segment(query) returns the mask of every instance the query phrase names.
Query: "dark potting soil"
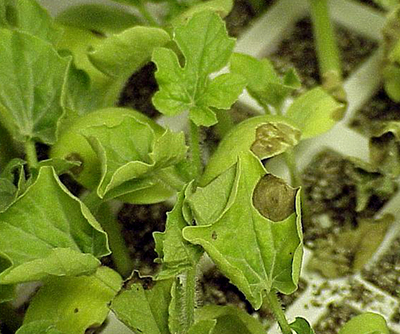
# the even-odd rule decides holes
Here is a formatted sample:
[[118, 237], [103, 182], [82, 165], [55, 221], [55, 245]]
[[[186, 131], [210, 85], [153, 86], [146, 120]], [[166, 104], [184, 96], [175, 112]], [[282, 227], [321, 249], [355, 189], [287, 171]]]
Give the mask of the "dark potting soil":
[[318, 321], [314, 328], [316, 334], [337, 334], [342, 326], [349, 320], [353, 317], [359, 314], [356, 310], [344, 304], [332, 303], [328, 305], [328, 310], [324, 316]]
[[388, 121], [400, 121], [400, 103], [393, 102], [387, 95], [384, 90], [385, 89], [380, 89], [369, 101], [365, 103], [363, 107], [357, 112], [350, 124], [351, 127], [360, 132], [368, 136], [370, 136], [374, 130], [383, 122]]
[[[287, 71], [290, 67], [294, 67], [299, 75], [304, 88], [311, 88], [321, 83], [318, 66], [318, 62], [314, 44], [311, 19], [307, 17], [296, 23], [291, 35], [282, 40], [275, 52], [266, 56], [271, 59], [279, 72], [283, 73]], [[342, 63], [343, 77], [345, 78], [355, 70], [377, 47], [377, 43], [360, 35], [341, 26], [337, 25], [336, 30], [337, 41], [341, 55]]]
[[153, 261], [158, 257], [155, 251], [155, 245], [152, 233], [156, 231], [165, 231], [166, 213], [171, 211], [172, 207], [164, 203], [159, 204], [145, 205], [138, 205], [124, 204], [118, 214], [118, 220], [122, 225], [122, 233], [123, 235], [134, 263], [134, 269], [139, 270], [140, 274], [145, 275], [154, 274], [158, 268], [158, 264]]
[[400, 237], [398, 237], [391, 245], [387, 252], [372, 266], [363, 270], [362, 273], [362, 277], [384, 291], [395, 297], [399, 298], [400, 284]]
[[274, 0], [253, 1], [243, 0], [235, 0], [234, 5], [229, 15], [225, 18], [226, 26], [230, 36], [237, 37], [241, 34], [242, 31], [248, 27], [252, 20], [256, 18], [276, 1]]
[[[274, 322], [273, 313], [266, 307], [256, 311], [252, 307], [243, 294], [239, 291], [237, 287], [230, 283], [229, 279], [224, 276], [216, 267], [215, 267], [204, 273], [198, 284], [199, 292], [200, 292], [199, 297], [201, 305], [213, 304], [220, 305], [232, 305], [242, 309], [260, 320], [263, 324], [265, 328], [269, 328]], [[278, 295], [283, 307], [286, 308], [293, 304], [295, 300], [297, 300], [307, 288], [307, 284], [304, 280], [300, 280], [297, 291], [290, 295], [284, 295], [280, 293]]]
[[120, 96], [118, 106], [136, 109], [141, 112], [152, 118], [157, 118], [160, 114], [153, 105], [151, 100], [154, 93], [159, 89], [154, 74], [156, 70], [155, 63], [149, 62], [131, 76], [125, 86]]

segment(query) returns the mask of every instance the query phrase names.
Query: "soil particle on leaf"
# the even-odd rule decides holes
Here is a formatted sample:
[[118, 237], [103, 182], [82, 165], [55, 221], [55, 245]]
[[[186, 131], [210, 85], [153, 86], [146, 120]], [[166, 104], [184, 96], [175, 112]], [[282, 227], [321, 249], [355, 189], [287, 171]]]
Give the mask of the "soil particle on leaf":
[[362, 275], [364, 279], [370, 282], [382, 290], [397, 298], [399, 297], [400, 285], [400, 237], [398, 237], [391, 245], [387, 252], [372, 266], [367, 268], [362, 271]]
[[151, 100], [154, 94], [159, 89], [154, 74], [156, 70], [155, 63], [149, 62], [131, 76], [125, 86], [120, 96], [118, 106], [132, 108], [141, 112], [152, 118], [157, 118], [160, 114], [153, 105]]
[[[291, 35], [284, 39], [282, 41], [274, 53], [265, 56], [271, 59], [279, 72], [284, 73], [291, 67], [294, 67], [299, 75], [304, 88], [310, 88], [320, 84], [320, 79], [318, 67], [318, 62], [314, 44], [311, 19], [308, 17], [301, 20], [296, 23]], [[336, 36], [340, 36], [337, 40], [341, 56], [343, 76], [345, 78], [359, 66], [373, 51], [377, 47], [377, 43], [343, 27], [337, 25], [336, 32]]]
[[353, 317], [359, 314], [356, 310], [344, 304], [332, 303], [328, 305], [328, 310], [325, 314], [317, 323], [314, 328], [316, 334], [337, 334], [342, 326]]
[[360, 132], [366, 135], [370, 136], [374, 130], [383, 122], [388, 121], [400, 121], [400, 103], [393, 102], [387, 95], [383, 88], [381, 89], [367, 102], [364, 105], [356, 114], [351, 122], [350, 126]]
[[248, 27], [252, 20], [258, 17], [258, 16], [275, 2], [275, 0], [252, 1], [244, 0], [235, 0], [234, 5], [229, 15], [225, 18], [226, 24], [227, 29], [230, 36], [237, 37], [241, 34], [242, 31]]
[[119, 212], [118, 217], [119, 222], [123, 225], [122, 232], [134, 263], [134, 269], [139, 270], [141, 275], [147, 275], [154, 274], [158, 267], [158, 264], [154, 263], [157, 255], [154, 249], [155, 245], [152, 233], [156, 231], [165, 231], [166, 213], [172, 210], [170, 206], [164, 203], [159, 204], [147, 205], [137, 205], [125, 204]]

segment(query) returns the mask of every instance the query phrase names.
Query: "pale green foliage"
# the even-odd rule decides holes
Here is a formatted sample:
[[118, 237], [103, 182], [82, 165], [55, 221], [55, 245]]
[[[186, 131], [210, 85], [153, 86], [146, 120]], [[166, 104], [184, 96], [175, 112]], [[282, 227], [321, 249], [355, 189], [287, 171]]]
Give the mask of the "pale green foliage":
[[57, 276], [74, 275], [93, 272], [100, 263], [96, 258], [108, 254], [106, 236], [90, 213], [77, 198], [73, 197], [60, 183], [51, 167], [44, 167], [40, 170], [36, 181], [10, 206], [4, 212], [0, 213], [0, 255], [9, 262], [7, 266], [1, 268], [0, 280], [3, 284], [37, 280], [53, 275]]
[[339, 334], [355, 334], [353, 333], [362, 334], [389, 334], [389, 330], [386, 324], [385, 320], [381, 315], [374, 313], [370, 312], [366, 312], [357, 316], [353, 318], [344, 325], [339, 332]]
[[120, 289], [122, 284], [122, 279], [116, 272], [106, 267], [100, 267], [96, 273], [90, 276], [68, 277], [53, 278], [44, 284], [40, 289], [31, 302], [24, 319], [24, 325], [41, 321], [46, 321], [51, 322], [54, 327], [62, 333], [75, 334], [84, 334], [87, 329], [101, 325], [106, 318], [109, 312], [108, 305]]
[[[279, 198], [273, 208], [269, 202], [261, 203], [262, 207], [255, 207], [255, 190], [262, 178], [267, 175], [265, 170], [257, 158], [251, 153], [239, 155], [238, 163], [231, 167], [204, 188], [199, 188], [188, 200], [198, 226], [190, 226], [183, 229], [183, 237], [192, 243], [201, 245], [223, 273], [243, 292], [253, 307], [259, 308], [263, 300], [263, 291], [269, 292], [274, 288], [288, 295], [296, 290], [300, 270], [302, 254], [302, 234], [300, 224], [300, 205], [298, 192], [287, 193], [288, 189], [272, 180], [261, 185], [265, 191], [270, 191]], [[281, 204], [286, 207], [283, 211], [269, 212], [270, 219], [265, 217], [266, 213], [264, 209], [273, 209], [282, 210]]]
[[[57, 130], [57, 125], [64, 112], [62, 107], [61, 96], [66, 73], [69, 61], [60, 57], [50, 44], [33, 36], [16, 31], [1, 29], [0, 34], [0, 113], [3, 124], [11, 133], [14, 138], [22, 142], [33, 139], [50, 144], [55, 142]], [[48, 72], [48, 68], [53, 69]]]
[[209, 75], [222, 69], [228, 62], [234, 46], [234, 39], [228, 37], [224, 24], [217, 14], [206, 12], [197, 13], [186, 25], [175, 28], [174, 39], [185, 58], [185, 66], [181, 67], [178, 57], [172, 50], [163, 48], [156, 48], [152, 59], [157, 66], [156, 76], [160, 89], [153, 98], [153, 102], [159, 111], [170, 116], [176, 115], [189, 110], [189, 118], [197, 125], [211, 126], [217, 122], [215, 114], [211, 108], [228, 109], [235, 102], [245, 85], [245, 80], [240, 76], [233, 74], [223, 74], [211, 80]]
[[297, 334], [315, 334], [315, 333], [311, 326], [306, 319], [300, 317], [296, 317], [296, 319], [292, 324], [291, 322], [290, 326]]

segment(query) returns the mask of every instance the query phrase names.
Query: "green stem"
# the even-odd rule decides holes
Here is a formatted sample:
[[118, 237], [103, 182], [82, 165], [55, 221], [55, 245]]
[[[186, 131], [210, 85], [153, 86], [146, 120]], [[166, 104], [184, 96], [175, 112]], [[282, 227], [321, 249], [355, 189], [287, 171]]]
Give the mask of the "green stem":
[[24, 146], [25, 146], [26, 159], [29, 167], [32, 168], [36, 167], [38, 164], [37, 152], [36, 151], [35, 142], [34, 142], [30, 140], [26, 142], [25, 142]]
[[319, 66], [321, 76], [324, 88], [338, 100], [342, 102], [346, 102], [346, 94], [342, 86], [342, 69], [339, 50], [337, 44], [333, 25], [330, 19], [329, 12], [328, 0], [309, 0], [310, 6], [311, 16], [313, 24], [313, 30]]
[[124, 239], [122, 235], [122, 231], [121, 226], [118, 222], [110, 207], [110, 203], [105, 203], [99, 207], [98, 214], [95, 216], [108, 236], [109, 245], [112, 252], [111, 256], [118, 272], [125, 278], [129, 276], [133, 269], [133, 262], [130, 256], [129, 251], [127, 247]]
[[168, 170], [168, 171], [164, 169], [158, 171], [154, 174], [157, 178], [158, 179], [167, 186], [179, 192], [180, 191], [182, 190], [186, 183], [183, 179], [179, 177], [179, 176], [175, 170]]
[[190, 139], [191, 157], [192, 163], [194, 167], [195, 173], [195, 179], [197, 179], [201, 176], [202, 172], [202, 161], [201, 157], [200, 140], [199, 128], [196, 124], [191, 121], [190, 122]]
[[138, 7], [137, 8], [141, 14], [151, 26], [157, 27], [161, 26], [160, 25], [151, 14], [148, 10], [143, 2], [144, 1], [139, 0], [136, 7]]
[[235, 125], [229, 112], [224, 110], [218, 109], [212, 109], [215, 111], [217, 118], [218, 122], [216, 125], [216, 129], [221, 139], [231, 130], [234, 126]]
[[183, 280], [184, 288], [184, 298], [183, 305], [184, 303], [185, 329], [186, 334], [194, 322], [194, 313], [196, 306], [196, 267], [188, 270], [184, 273], [185, 276]]
[[337, 45], [333, 26], [329, 14], [328, 0], [309, 0], [310, 4], [311, 15], [318, 59], [320, 69], [320, 73], [322, 77], [327, 73], [333, 71], [339, 76], [340, 80], [342, 75], [339, 50]]
[[265, 300], [273, 313], [280, 327], [283, 334], [292, 334], [292, 331], [289, 324], [283, 311], [280, 303], [277, 296], [276, 291], [272, 291], [266, 296]]

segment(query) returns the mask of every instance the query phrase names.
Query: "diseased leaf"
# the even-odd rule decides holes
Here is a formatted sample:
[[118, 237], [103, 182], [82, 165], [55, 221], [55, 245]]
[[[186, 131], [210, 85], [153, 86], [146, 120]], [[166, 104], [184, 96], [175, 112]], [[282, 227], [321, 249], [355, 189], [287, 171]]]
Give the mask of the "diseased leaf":
[[157, 279], [162, 279], [174, 277], [183, 271], [194, 267], [198, 261], [202, 253], [202, 249], [186, 241], [182, 236], [182, 229], [188, 225], [185, 220], [182, 214], [184, 198], [186, 187], [178, 194], [178, 198], [173, 210], [167, 214], [167, 219], [165, 232], [154, 232], [153, 235], [156, 245], [155, 249], [158, 255], [160, 264], [162, 262], [162, 269], [157, 275]]
[[56, 21], [62, 24], [93, 31], [106, 35], [119, 33], [141, 22], [136, 16], [120, 8], [99, 4], [90, 4], [86, 3], [69, 7], [63, 11], [56, 17]]
[[280, 154], [297, 145], [300, 139], [301, 133], [290, 121], [281, 116], [265, 115], [253, 117], [242, 122], [237, 125], [223, 138], [214, 154], [211, 157], [201, 178], [200, 185], [208, 184], [212, 180], [231, 166], [236, 163], [238, 157], [241, 153], [251, 151], [261, 159], [266, 159]]
[[282, 195], [286, 188], [282, 189], [282, 185], [275, 182], [267, 182], [261, 185], [266, 192], [276, 192], [278, 196], [270, 198], [274, 202], [274, 208], [280, 210], [282, 203], [288, 201], [292, 206], [292, 212], [285, 211], [283, 215], [276, 215], [281, 221], [273, 221], [274, 217], [267, 218], [263, 216], [264, 208], [255, 206], [261, 205], [268, 205], [269, 199], [264, 202], [260, 200], [255, 201], [255, 190], [263, 180], [270, 178], [258, 159], [252, 153], [244, 153], [239, 155], [238, 162], [205, 187], [199, 188], [188, 200], [198, 226], [190, 226], [183, 229], [183, 237], [192, 243], [201, 245], [216, 264], [223, 274], [229, 278], [245, 295], [254, 308], [258, 309], [262, 304], [264, 291], [269, 292], [274, 288], [288, 295], [296, 290], [299, 276], [302, 257], [302, 237], [300, 217], [300, 195], [298, 190]]
[[182, 68], [177, 56], [172, 50], [163, 48], [155, 48], [152, 59], [156, 64], [158, 69], [155, 74], [160, 90], [153, 96], [153, 102], [157, 109], [164, 114], [170, 116], [176, 115], [189, 110], [189, 118], [197, 125], [211, 126], [217, 122], [216, 116], [211, 107], [227, 109], [235, 102], [247, 82], [240, 76], [235, 74], [224, 74], [211, 80], [209, 75], [223, 68], [228, 62], [235, 43], [233, 38], [229, 38], [222, 20], [217, 14], [209, 12], [202, 12], [194, 15], [187, 24], [175, 29], [174, 39], [185, 58], [185, 64]]
[[163, 29], [148, 27], [132, 27], [118, 34], [108, 37], [89, 54], [89, 59], [96, 68], [105, 74], [114, 78], [120, 78], [122, 77], [126, 79], [149, 60], [154, 48], [165, 45], [170, 39], [169, 35]]
[[109, 254], [106, 236], [87, 208], [76, 198], [70, 194], [60, 182], [51, 167], [42, 167], [36, 180], [6, 211], [0, 213], [0, 255], [9, 263], [1, 268], [0, 284], [8, 284], [36, 280], [51, 276], [75, 275], [93, 272], [100, 263], [96, 258]]
[[362, 334], [389, 334], [389, 330], [386, 323], [385, 319], [380, 315], [376, 313], [370, 312], [366, 312], [354, 317], [350, 320], [340, 329], [339, 334], [355, 334], [353, 333]]
[[54, 323], [53, 325], [51, 321], [44, 320], [40, 320], [42, 321], [37, 321], [31, 322], [20, 327], [16, 333], [17, 334], [39, 334], [37, 333], [44, 334], [67, 334], [62, 332], [55, 328]]
[[313, 329], [307, 320], [301, 317], [296, 317], [296, 320], [292, 323], [290, 325], [291, 329], [292, 329], [298, 334], [315, 334], [314, 330]]
[[49, 144], [54, 143], [57, 135], [57, 124], [64, 112], [61, 103], [61, 94], [69, 61], [60, 57], [50, 44], [33, 36], [16, 31], [0, 29], [0, 119], [16, 140], [23, 142], [33, 139]]
[[74, 334], [84, 334], [88, 328], [94, 328], [100, 326], [104, 321], [109, 313], [109, 309], [108, 305], [118, 292], [122, 285], [122, 279], [116, 272], [106, 267], [100, 267], [94, 275], [88, 276], [54, 278], [45, 283], [31, 301], [24, 319], [24, 325], [41, 321], [49, 322], [59, 331], [63, 333]]
[[361, 270], [373, 255], [381, 244], [389, 228], [393, 222], [393, 217], [388, 214], [379, 219], [359, 219], [357, 228], [336, 234], [334, 238], [317, 240], [315, 244], [315, 251], [311, 259], [308, 263], [308, 269], [317, 271], [323, 276], [329, 278], [336, 278], [345, 276]]
[[400, 152], [399, 148], [400, 136], [400, 122], [396, 121], [391, 121], [387, 122], [384, 122], [381, 127], [375, 130], [373, 135], [370, 140], [370, 160], [373, 166], [391, 177], [396, 178], [400, 175]]
[[217, 321], [216, 325], [211, 332], [213, 334], [265, 334], [265, 330], [259, 321], [258, 321], [243, 310], [232, 306], [227, 306], [207, 305], [196, 310], [196, 322], [202, 322], [209, 321], [213, 319]]
[[302, 134], [302, 139], [305, 139], [317, 136], [330, 130], [335, 125], [337, 121], [341, 119], [345, 110], [345, 106], [338, 102], [321, 88], [317, 87], [305, 93], [296, 99], [291, 105], [287, 111], [286, 116], [293, 120], [298, 126]]
[[260, 60], [248, 55], [235, 53], [232, 57], [230, 69], [234, 73], [239, 74], [246, 78], [248, 84], [247, 89], [252, 97], [268, 110], [268, 106], [273, 106], [276, 110], [280, 110], [284, 101], [289, 95], [293, 91], [301, 87], [301, 83], [295, 71], [292, 69], [287, 72], [283, 78], [279, 77], [272, 64], [267, 58]]
[[157, 281], [153, 287], [146, 289], [139, 283], [132, 284], [129, 288], [118, 295], [113, 301], [111, 305], [112, 311], [116, 314], [119, 319], [136, 333], [157, 334], [170, 334], [168, 327], [168, 318], [169, 316], [168, 309], [171, 299], [171, 288], [173, 280]]
[[[140, 121], [133, 117], [127, 116], [117, 125], [108, 127], [104, 125], [100, 126], [95, 126], [85, 129], [83, 133], [101, 161], [102, 173], [102, 177], [97, 190], [99, 196], [102, 198], [112, 191], [111, 198], [117, 194], [132, 192], [153, 186], [157, 183], [160, 184], [159, 188], [170, 187], [170, 192], [175, 189], [165, 182], [165, 175], [169, 175], [172, 171], [169, 169], [186, 157], [186, 147], [183, 133], [177, 134], [167, 130], [160, 136], [156, 136], [154, 130], [147, 124]], [[142, 187], [145, 181], [151, 182], [143, 188]], [[127, 183], [128, 181], [142, 181], [138, 183]]]

